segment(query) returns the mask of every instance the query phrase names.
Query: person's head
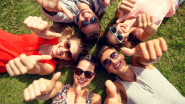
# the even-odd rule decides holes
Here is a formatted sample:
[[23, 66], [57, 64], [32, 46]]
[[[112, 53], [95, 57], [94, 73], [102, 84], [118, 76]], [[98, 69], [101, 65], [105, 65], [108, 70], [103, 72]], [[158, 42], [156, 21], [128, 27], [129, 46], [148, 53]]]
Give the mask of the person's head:
[[[55, 24], [50, 27], [50, 29], [58, 33], [61, 33], [62, 37], [58, 39], [59, 42], [55, 46], [52, 51], [53, 54], [56, 59], [57, 57], [58, 65], [61, 67], [57, 67], [60, 68], [64, 66], [63, 65], [69, 65], [73, 64], [76, 60], [77, 60], [78, 56], [83, 55], [88, 53], [88, 52], [85, 47], [85, 45], [80, 38], [74, 37], [74, 30], [73, 30], [68, 26], [64, 24]], [[66, 62], [62, 61], [65, 60], [66, 60]], [[58, 64], [64, 64], [62, 65], [60, 65]]]
[[120, 24], [114, 24], [110, 26], [107, 27], [101, 37], [102, 37], [102, 39], [110, 46], [114, 46], [112, 47], [118, 48], [122, 46], [125, 46], [129, 48], [132, 48], [139, 44], [140, 40], [139, 42], [139, 38], [138, 40], [137, 37], [132, 34], [133, 33], [135, 29], [134, 28], [130, 29], [126, 29], [128, 28], [126, 24], [122, 23], [118, 23]]
[[83, 33], [86, 37], [86, 38], [89, 42], [89, 40], [94, 40], [98, 38], [100, 36], [101, 32], [101, 28], [99, 20], [95, 13], [93, 12], [89, 6], [90, 5], [88, 5], [84, 3], [83, 5], [79, 5], [84, 7], [80, 7], [79, 12], [78, 26], [79, 28]]
[[82, 55], [84, 56], [80, 56], [78, 60], [78, 62], [75, 68], [73, 77], [74, 79], [74, 84], [79, 85], [84, 88], [88, 86], [91, 82], [95, 76], [96, 72], [96, 70], [97, 62], [95, 57], [91, 55]]
[[97, 59], [100, 64], [106, 69], [108, 73], [120, 74], [120, 73], [124, 72], [124, 70], [127, 65], [125, 59], [124, 61], [124, 56], [115, 49], [115, 48], [107, 46], [102, 46], [104, 47], [101, 47], [97, 54]]

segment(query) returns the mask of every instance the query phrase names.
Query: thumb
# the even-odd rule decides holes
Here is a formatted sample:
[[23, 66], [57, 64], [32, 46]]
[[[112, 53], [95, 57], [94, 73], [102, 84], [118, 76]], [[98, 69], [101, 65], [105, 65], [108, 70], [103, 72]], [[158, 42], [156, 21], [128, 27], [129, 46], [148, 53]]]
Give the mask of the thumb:
[[114, 98], [116, 95], [116, 87], [112, 81], [111, 80], [107, 80], [105, 83], [106, 89], [107, 87], [106, 93], [107, 91], [107, 96], [110, 98]]
[[110, 0], [104, 0], [105, 5], [108, 6], [110, 4]]
[[60, 77], [61, 73], [62, 72], [57, 72], [53, 77], [50, 82], [51, 83], [48, 83], [47, 87], [48, 85], [47, 89], [47, 93], [51, 93], [54, 88], [56, 84], [56, 83]]
[[81, 86], [77, 86], [75, 90], [75, 95], [76, 93], [75, 100], [75, 104], [80, 103], [81, 99]]
[[35, 62], [42, 60], [49, 60], [53, 58], [49, 55], [33, 55], [31, 56], [35, 58], [34, 59], [37, 61]]
[[59, 38], [63, 36], [61, 34], [50, 31], [46, 31], [46, 36], [49, 37]]
[[69, 19], [73, 19], [73, 16], [71, 12], [67, 9], [63, 3], [59, 1], [58, 9], [62, 12], [66, 14], [66, 15]]
[[130, 49], [125, 47], [123, 47], [122, 49], [121, 47], [121, 52], [126, 55], [129, 56], [135, 55], [139, 55], [139, 54], [136, 50], [135, 48]]

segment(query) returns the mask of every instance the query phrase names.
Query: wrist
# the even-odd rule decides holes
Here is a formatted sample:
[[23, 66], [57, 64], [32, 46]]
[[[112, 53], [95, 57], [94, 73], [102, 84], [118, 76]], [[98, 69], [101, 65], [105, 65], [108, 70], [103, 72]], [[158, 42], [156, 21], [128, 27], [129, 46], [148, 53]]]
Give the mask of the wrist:
[[42, 8], [44, 11], [45, 12], [50, 15], [53, 16], [57, 14], [57, 12], [51, 12], [42, 7]]

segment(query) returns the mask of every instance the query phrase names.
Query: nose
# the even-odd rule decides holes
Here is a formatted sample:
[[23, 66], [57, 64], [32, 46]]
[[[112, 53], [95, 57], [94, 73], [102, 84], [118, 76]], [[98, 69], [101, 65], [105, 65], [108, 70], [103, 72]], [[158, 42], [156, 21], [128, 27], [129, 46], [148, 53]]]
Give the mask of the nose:
[[84, 77], [85, 79], [85, 76], [84, 71], [79, 77], [83, 79]]
[[84, 17], [86, 21], [88, 21], [90, 24], [90, 17], [91, 19], [90, 15], [88, 15]]

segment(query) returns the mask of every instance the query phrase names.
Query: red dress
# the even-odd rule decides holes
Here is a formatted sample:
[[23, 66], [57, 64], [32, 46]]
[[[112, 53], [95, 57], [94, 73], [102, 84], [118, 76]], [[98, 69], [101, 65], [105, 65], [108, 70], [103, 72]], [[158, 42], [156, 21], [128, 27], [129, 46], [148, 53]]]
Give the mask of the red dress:
[[[45, 39], [38, 37], [35, 33], [29, 34], [19, 35], [15, 35], [11, 33], [6, 32], [0, 29], [0, 73], [2, 73], [6, 72], [6, 67], [5, 67], [8, 62], [13, 59], [20, 56], [20, 54], [26, 54], [27, 56], [32, 55], [41, 55], [38, 51], [40, 45], [47, 44], [57, 44], [58, 42], [58, 38], [50, 39], [52, 40]], [[49, 60], [38, 61], [42, 63], [46, 63], [52, 65], [54, 69], [57, 62], [53, 59]]]

